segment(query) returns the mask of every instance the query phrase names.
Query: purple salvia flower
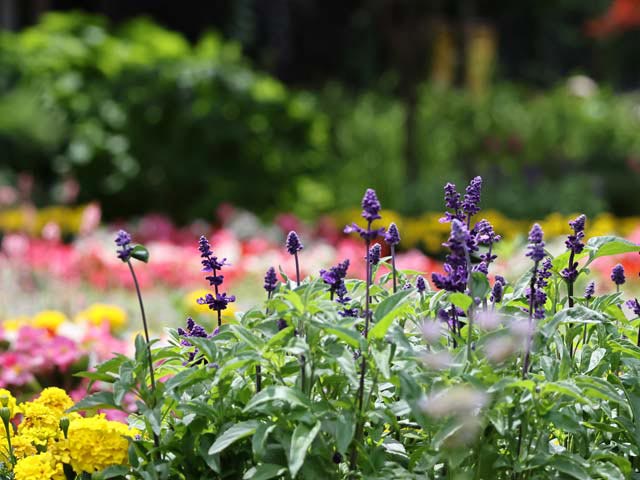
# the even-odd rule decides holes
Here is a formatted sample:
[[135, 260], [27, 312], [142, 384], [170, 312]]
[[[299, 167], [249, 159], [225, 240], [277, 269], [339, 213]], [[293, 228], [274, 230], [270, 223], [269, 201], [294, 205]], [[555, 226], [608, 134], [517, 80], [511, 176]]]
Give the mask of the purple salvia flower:
[[130, 244], [132, 240], [131, 235], [127, 232], [123, 230], [119, 230], [116, 237], [115, 241], [116, 245], [121, 248], [117, 251], [117, 255], [123, 262], [127, 262], [130, 258], [133, 248]]
[[375, 243], [370, 249], [368, 255], [368, 263], [371, 265], [378, 265], [380, 261], [381, 255], [381, 246], [379, 243]]
[[418, 291], [418, 292], [422, 293], [426, 291], [426, 282], [424, 278], [420, 274], [416, 279], [416, 287]]
[[569, 235], [565, 243], [567, 249], [571, 251], [575, 254], [578, 254], [582, 252], [584, 248], [584, 243], [582, 243], [585, 233], [586, 216], [582, 214], [575, 219], [569, 222], [569, 226], [574, 230], [573, 234]]
[[544, 248], [545, 244], [543, 240], [544, 234], [539, 224], [535, 223], [530, 230], [528, 240], [529, 240], [528, 251], [526, 254], [526, 256], [531, 258], [534, 262], [538, 262], [542, 260], [545, 256]]
[[234, 295], [228, 295], [225, 293], [217, 293], [216, 295], [208, 294], [204, 297], [198, 299], [197, 303], [201, 305], [208, 305], [209, 309], [219, 312], [226, 309], [229, 303], [235, 302], [236, 298]]
[[302, 250], [304, 247], [299, 238], [298, 234], [294, 231], [290, 231], [287, 237], [286, 242], [286, 249], [290, 255], [294, 255], [298, 252]]
[[413, 288], [413, 287], [410, 282], [407, 281], [402, 287], [402, 290], [409, 290]]
[[278, 282], [276, 272], [274, 267], [270, 267], [267, 271], [264, 278], [264, 288], [267, 293], [270, 294], [276, 289]]
[[278, 331], [280, 331], [286, 328], [287, 328], [288, 325], [286, 320], [282, 318], [281, 318], [277, 320], [277, 327]]
[[469, 224], [471, 217], [480, 211], [479, 204], [481, 195], [482, 179], [480, 176], [476, 176], [467, 186], [462, 204], [462, 210], [467, 214], [467, 224]]
[[585, 299], [589, 300], [594, 297], [595, 289], [595, 283], [594, 281], [590, 281], [587, 285], [585, 289], [584, 296]]
[[454, 219], [462, 221], [464, 220], [464, 215], [461, 211], [462, 206], [461, 201], [461, 195], [457, 191], [455, 184], [447, 183], [444, 187], [444, 193], [445, 205], [447, 209], [452, 209], [454, 212], [445, 212], [445, 216], [438, 220], [442, 223], [450, 222]]
[[494, 303], [500, 303], [502, 300], [504, 292], [505, 281], [503, 277], [496, 275], [494, 284], [491, 291], [490, 300]]
[[442, 245], [446, 247], [451, 251], [446, 257], [444, 267], [445, 274], [436, 273], [432, 273], [432, 282], [439, 288], [454, 292], [464, 292], [467, 284], [469, 273], [469, 253], [477, 250], [477, 246], [474, 239], [469, 233], [465, 225], [457, 219], [453, 219], [451, 223], [451, 233], [448, 241]]
[[[203, 338], [208, 338], [209, 336], [204, 328], [198, 324], [189, 316], [187, 319], [186, 329], [178, 328], [177, 332], [181, 339], [180, 345], [187, 347], [191, 347], [194, 345], [187, 339], [192, 337]], [[199, 351], [196, 347], [193, 351], [189, 352], [188, 361], [184, 362], [184, 366], [193, 362]], [[201, 358], [196, 364], [204, 362], [205, 358]]]
[[640, 302], [635, 298], [627, 301], [626, 304], [633, 312], [636, 316], [636, 317], [640, 317]]
[[379, 213], [381, 209], [381, 205], [377, 197], [376, 192], [372, 189], [367, 189], [362, 200], [361, 205], [363, 210], [361, 216], [370, 223], [377, 219], [380, 219], [381, 217]]
[[385, 242], [390, 246], [397, 246], [400, 242], [400, 237], [398, 229], [395, 223], [391, 223], [388, 228], [387, 232], [384, 236]]
[[626, 280], [623, 266], [620, 264], [618, 264], [612, 268], [610, 279], [616, 284], [617, 288], [618, 287], [623, 284], [624, 284]]

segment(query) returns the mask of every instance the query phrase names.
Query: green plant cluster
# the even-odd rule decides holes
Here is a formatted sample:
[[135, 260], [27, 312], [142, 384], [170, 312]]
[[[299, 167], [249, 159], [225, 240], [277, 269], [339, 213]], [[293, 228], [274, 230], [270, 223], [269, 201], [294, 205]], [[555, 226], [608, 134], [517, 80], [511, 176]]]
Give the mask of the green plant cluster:
[[[3, 151], [3, 166], [17, 171], [30, 171], [44, 181], [71, 174], [80, 182], [83, 200], [101, 199], [108, 216], [139, 214], [155, 209], [165, 210], [180, 219], [209, 215], [222, 200], [252, 207], [275, 205], [283, 188], [292, 189], [292, 184], [300, 173], [314, 170], [314, 148], [323, 139], [309, 98], [290, 93], [280, 82], [249, 67], [236, 44], [224, 42], [216, 34], [207, 34], [193, 47], [182, 36], [141, 18], [113, 30], [103, 18], [79, 14], [49, 13], [36, 25], [17, 34], [3, 32], [0, 44], [0, 118], [0, 145]], [[184, 206], [182, 192], [192, 192], [188, 207]]]
[[[180, 221], [209, 216], [219, 202], [231, 202], [266, 215], [286, 208], [306, 217], [354, 204], [358, 192], [370, 184], [389, 200], [389, 207], [406, 214], [422, 212], [440, 203], [442, 182], [480, 174], [501, 188], [489, 193], [484, 204], [515, 218], [535, 218], [556, 210], [566, 214], [579, 210], [592, 214], [607, 210], [620, 215], [635, 214], [632, 198], [640, 175], [640, 143], [635, 99], [602, 89], [580, 93], [563, 84], [542, 93], [508, 84], [495, 84], [482, 98], [458, 89], [444, 89], [426, 84], [419, 88], [415, 108], [415, 136], [407, 137], [407, 105], [391, 93], [392, 85], [365, 92], [350, 92], [336, 84], [314, 91], [294, 91], [268, 75], [255, 70], [236, 44], [209, 33], [193, 46], [180, 35], [141, 18], [114, 28], [102, 18], [75, 13], [49, 13], [38, 24], [19, 33], [3, 32], [0, 38], [0, 147], [3, 152], [3, 172], [10, 175], [21, 170], [31, 172], [46, 186], [67, 175], [78, 177], [83, 200], [101, 200], [108, 218], [161, 209]], [[417, 174], [408, 173], [406, 160], [409, 140], [418, 164]]]
[[[112, 467], [94, 478], [184, 479], [226, 478], [265, 479], [277, 478], [458, 479], [632, 479], [640, 472], [640, 348], [635, 344], [639, 319], [628, 320], [621, 309], [623, 292], [588, 298], [575, 295], [569, 308], [566, 285], [559, 272], [567, 265], [569, 251], [553, 259], [543, 320], [532, 320], [526, 292], [531, 272], [506, 287], [500, 302], [491, 301], [488, 277], [479, 272], [472, 273], [468, 294], [406, 288], [393, 293], [390, 276], [373, 267], [371, 289], [362, 280], [346, 280], [350, 308], [362, 311], [371, 304], [371, 328], [363, 335], [364, 313], [356, 318], [339, 315], [344, 305], [335, 301], [321, 278], [309, 278], [299, 285], [281, 273], [284, 280], [266, 302], [245, 312], [207, 337], [186, 337], [171, 329], [170, 345], [153, 347], [156, 378], [163, 378], [154, 389], [149, 387], [147, 344], [139, 335], [134, 359], [119, 355], [85, 376], [113, 384], [113, 391], [95, 394], [80, 402], [75, 409], [120, 408], [127, 392], [138, 395], [138, 411], [128, 418], [143, 434], [130, 445], [129, 466]], [[640, 246], [616, 237], [593, 237], [576, 259], [582, 261], [579, 276], [587, 276], [589, 263], [601, 256], [640, 251]], [[460, 329], [448, 328], [440, 313], [454, 307], [465, 324]], [[399, 271], [399, 285], [412, 281], [417, 272]], [[531, 345], [530, 372], [522, 363]]]

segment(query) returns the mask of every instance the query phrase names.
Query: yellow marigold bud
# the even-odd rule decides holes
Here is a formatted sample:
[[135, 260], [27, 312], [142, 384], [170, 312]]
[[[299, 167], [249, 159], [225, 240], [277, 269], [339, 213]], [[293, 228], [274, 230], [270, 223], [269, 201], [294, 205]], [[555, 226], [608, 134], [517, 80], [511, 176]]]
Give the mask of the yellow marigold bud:
[[17, 413], [16, 405], [16, 400], [11, 394], [8, 390], [0, 388], [0, 407], [7, 407], [10, 411], [10, 419]]

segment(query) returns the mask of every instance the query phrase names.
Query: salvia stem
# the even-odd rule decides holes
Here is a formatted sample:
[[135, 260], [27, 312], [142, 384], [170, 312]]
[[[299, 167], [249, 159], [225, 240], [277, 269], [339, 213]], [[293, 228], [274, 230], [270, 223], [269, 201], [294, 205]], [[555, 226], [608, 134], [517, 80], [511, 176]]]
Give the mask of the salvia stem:
[[299, 262], [298, 255], [296, 252], [294, 255], [295, 260], [296, 274], [296, 279], [297, 285], [299, 288], [300, 284], [300, 275]]
[[[138, 280], [131, 262], [130, 259], [127, 259], [128, 266], [133, 279], [140, 307], [146, 343], [150, 378], [152, 395], [152, 407], [155, 407], [156, 399], [155, 395], [156, 387], [152, 356], [150, 345], [150, 339], [147, 321], [143, 302]], [[157, 449], [159, 446], [159, 436], [154, 432], [154, 444]]]
[[390, 248], [391, 256], [392, 268], [393, 288], [393, 292], [396, 293], [397, 291], [397, 276], [395, 260], [395, 245], [391, 245]]
[[535, 286], [538, 266], [538, 262], [536, 261], [532, 270], [532, 275], [530, 283], [530, 295], [529, 306], [528, 323], [526, 345], [525, 350], [525, 354], [523, 362], [522, 376], [523, 380], [527, 377], [529, 368], [530, 358], [530, 352], [532, 340], [532, 321], [534, 309]]

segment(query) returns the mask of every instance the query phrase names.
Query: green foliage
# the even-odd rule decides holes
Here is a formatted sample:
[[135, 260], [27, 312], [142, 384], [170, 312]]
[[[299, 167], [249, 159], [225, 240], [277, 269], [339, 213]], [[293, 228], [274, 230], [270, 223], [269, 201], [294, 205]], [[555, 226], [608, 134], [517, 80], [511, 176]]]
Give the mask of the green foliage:
[[[131, 445], [128, 478], [151, 479], [247, 478], [382, 478], [609, 479], [629, 479], [640, 466], [640, 349], [631, 340], [637, 339], [637, 320], [629, 321], [621, 312], [622, 294], [607, 295], [591, 299], [575, 298], [576, 305], [568, 309], [557, 268], [545, 292], [549, 295], [546, 317], [529, 328], [524, 287], [507, 285], [502, 303], [490, 305], [487, 279], [474, 273], [470, 287], [476, 300], [461, 293], [407, 290], [391, 293], [389, 275], [382, 275], [371, 290], [372, 326], [366, 339], [361, 333], [365, 319], [340, 316], [341, 305], [331, 299], [326, 284], [315, 278], [297, 287], [291, 282], [283, 283], [266, 303], [241, 314], [209, 338], [186, 338], [193, 345], [185, 347], [176, 331], [170, 330], [170, 345], [153, 348], [158, 383], [156, 392], [149, 389], [146, 344], [139, 336], [134, 360], [120, 355], [84, 376], [113, 384], [113, 393], [95, 393], [75, 406], [78, 410], [120, 406], [125, 392], [132, 391], [138, 396], [138, 411], [128, 418], [145, 433]], [[612, 255], [622, 251], [640, 251], [640, 247], [615, 237], [596, 237], [586, 244], [590, 257]], [[452, 332], [440, 318], [440, 310], [453, 304], [465, 310], [465, 323], [473, 315], [473, 324]], [[350, 308], [365, 308], [364, 281], [349, 280]], [[522, 364], [529, 330], [532, 334], [531, 371], [523, 377]], [[362, 361], [366, 364], [362, 410], [357, 404]], [[262, 390], [256, 388], [256, 366], [260, 366]], [[416, 273], [399, 272], [401, 284]], [[150, 438], [155, 434], [160, 439], [157, 449]], [[288, 327], [278, 330], [279, 319], [285, 320]]]
[[[3, 33], [0, 52], [3, 69], [0, 78], [1, 103], [0, 138], [9, 168], [32, 171], [43, 180], [72, 173], [79, 179], [85, 199], [102, 199], [108, 215], [141, 213], [155, 207], [182, 219], [210, 215], [215, 205], [224, 201], [251, 207], [276, 206], [281, 188], [292, 190], [297, 176], [315, 170], [314, 150], [322, 144], [325, 135], [308, 96], [290, 94], [281, 83], [250, 68], [236, 44], [224, 42], [215, 34], [207, 34], [193, 47], [182, 36], [140, 18], [114, 30], [102, 18], [85, 15], [50, 13], [36, 26], [17, 34]], [[193, 192], [187, 209], [181, 199], [185, 192]]]

